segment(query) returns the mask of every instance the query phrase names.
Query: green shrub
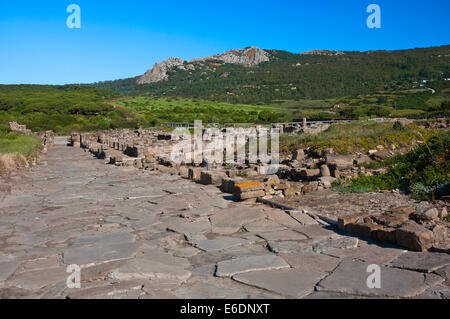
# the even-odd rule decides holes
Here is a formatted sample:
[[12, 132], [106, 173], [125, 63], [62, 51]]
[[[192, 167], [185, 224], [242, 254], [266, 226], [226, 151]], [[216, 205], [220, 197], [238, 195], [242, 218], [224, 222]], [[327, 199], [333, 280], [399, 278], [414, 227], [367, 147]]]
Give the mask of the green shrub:
[[334, 185], [335, 189], [342, 192], [358, 192], [361, 190], [367, 191], [388, 190], [397, 189], [406, 185], [412, 197], [416, 199], [425, 200], [433, 200], [437, 197], [446, 193], [450, 186], [450, 132], [446, 132], [432, 137], [422, 146], [404, 155], [394, 157], [383, 162], [386, 166], [389, 162], [390, 168], [387, 173], [383, 174], [370, 176], [362, 175], [348, 182], [337, 181]]

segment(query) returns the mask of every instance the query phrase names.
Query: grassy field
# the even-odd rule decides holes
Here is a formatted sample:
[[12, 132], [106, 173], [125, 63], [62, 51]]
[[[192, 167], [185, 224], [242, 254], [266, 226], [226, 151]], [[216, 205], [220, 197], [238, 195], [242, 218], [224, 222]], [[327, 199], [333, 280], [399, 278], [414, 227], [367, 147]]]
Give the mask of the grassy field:
[[[370, 94], [327, 99], [317, 100], [301, 99], [303, 100], [285, 100], [273, 101], [270, 106], [280, 109], [290, 114], [292, 118], [335, 119], [343, 118], [366, 119], [378, 117], [418, 117], [435, 113], [449, 112], [449, 110], [442, 106], [442, 102], [450, 100], [449, 92], [443, 90], [438, 94], [432, 94], [430, 90], [426, 89], [417, 89], [413, 90], [402, 90], [394, 92], [381, 92]], [[339, 108], [332, 107], [339, 104]]]
[[[260, 103], [256, 105], [236, 104], [198, 99], [194, 98], [141, 96], [137, 97], [124, 97], [112, 92], [83, 85], [50, 86], [42, 85], [0, 85], [0, 132], [5, 130], [9, 121], [15, 121], [25, 125], [34, 131], [52, 130], [59, 134], [68, 134], [73, 131], [89, 131], [122, 128], [157, 127], [166, 122], [192, 122], [199, 119], [206, 123], [246, 123], [265, 124], [277, 122], [290, 122], [294, 119], [305, 117], [311, 119], [331, 119], [354, 118], [365, 119], [373, 117], [417, 116], [448, 112], [450, 103], [450, 92], [443, 89], [434, 94], [425, 89], [393, 92], [384, 92], [347, 97], [324, 99], [275, 100], [266, 105]], [[342, 107], [332, 108], [338, 104]]]
[[290, 121], [291, 117], [289, 113], [278, 107], [274, 106], [235, 104], [194, 99], [190, 99], [171, 97], [172, 98], [156, 97], [136, 97], [134, 98], [113, 101], [113, 105], [124, 110], [136, 118], [139, 123], [144, 126], [152, 126], [167, 122], [188, 122], [192, 123], [196, 120], [201, 120], [205, 123], [268, 123], [280, 121]]
[[29, 162], [35, 159], [42, 146], [41, 141], [38, 137], [16, 134], [6, 134], [0, 132], [0, 175], [7, 173], [17, 167], [23, 167]]
[[28, 159], [33, 158], [41, 148], [41, 141], [38, 137], [34, 136], [30, 136], [18, 134], [0, 134], [0, 154], [13, 153], [18, 153], [22, 155]]
[[126, 116], [123, 111], [115, 109], [105, 102], [119, 96], [115, 93], [86, 86], [73, 85], [59, 86], [37, 85], [0, 85], [0, 132], [7, 130], [8, 122], [13, 121], [23, 124], [34, 131], [52, 130], [60, 134], [67, 134], [73, 131], [90, 131], [100, 129], [136, 127], [137, 123]]
[[308, 134], [295, 136], [283, 135], [280, 138], [280, 151], [284, 153], [290, 153], [296, 149], [309, 147], [315, 150], [322, 150], [328, 148], [332, 148], [337, 152], [341, 154], [348, 154], [358, 152], [366, 152], [372, 149], [376, 149], [377, 145], [387, 146], [391, 144], [398, 146], [402, 143], [410, 144], [413, 139], [419, 140], [423, 139], [427, 140], [437, 132], [426, 130], [421, 130], [414, 124], [405, 126], [401, 129], [395, 129], [393, 123], [359, 122], [351, 122], [349, 123], [335, 124], [325, 131], [315, 135]]

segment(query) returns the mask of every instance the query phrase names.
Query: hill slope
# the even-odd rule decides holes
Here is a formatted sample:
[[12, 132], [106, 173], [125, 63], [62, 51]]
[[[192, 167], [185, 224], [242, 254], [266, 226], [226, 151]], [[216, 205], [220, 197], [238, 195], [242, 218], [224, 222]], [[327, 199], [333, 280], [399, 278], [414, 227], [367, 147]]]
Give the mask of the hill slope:
[[8, 130], [8, 121], [16, 121], [25, 125], [34, 131], [53, 130], [58, 133], [69, 133], [73, 131], [84, 131], [122, 127], [136, 127], [137, 123], [135, 119], [130, 118], [125, 110], [115, 108], [107, 101], [121, 96], [119, 94], [109, 91], [88, 86], [74, 85], [57, 86], [43, 85], [0, 85], [0, 133]]
[[445, 46], [395, 51], [344, 52], [317, 50], [297, 54], [276, 50], [262, 50], [251, 46], [241, 50], [232, 50], [219, 55], [186, 61], [174, 58], [158, 63], [143, 75], [134, 78], [96, 83], [96, 87], [109, 89], [124, 94], [166, 96], [181, 96], [244, 103], [270, 102], [276, 100], [320, 99], [365, 94], [381, 91], [387, 91], [425, 87], [431, 87], [438, 90], [450, 87], [450, 81], [446, 81], [450, 76], [450, 45]]

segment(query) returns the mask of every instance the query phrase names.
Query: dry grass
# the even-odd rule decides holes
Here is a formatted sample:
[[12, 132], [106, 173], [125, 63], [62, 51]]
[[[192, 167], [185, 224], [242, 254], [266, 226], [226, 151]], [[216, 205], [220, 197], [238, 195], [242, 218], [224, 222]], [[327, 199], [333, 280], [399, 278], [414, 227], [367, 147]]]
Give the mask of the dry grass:
[[19, 168], [26, 167], [29, 165], [27, 160], [22, 154], [16, 153], [8, 153], [0, 155], [0, 173], [2, 174], [6, 174]]

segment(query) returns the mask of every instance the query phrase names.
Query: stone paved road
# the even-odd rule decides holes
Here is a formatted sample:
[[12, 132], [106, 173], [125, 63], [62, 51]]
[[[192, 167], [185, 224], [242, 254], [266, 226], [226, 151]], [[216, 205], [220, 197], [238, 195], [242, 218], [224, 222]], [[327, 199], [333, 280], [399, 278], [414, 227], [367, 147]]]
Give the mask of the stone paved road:
[[[288, 214], [283, 211], [258, 204], [235, 203], [214, 187], [202, 186], [174, 176], [107, 165], [80, 149], [57, 145], [49, 150], [41, 165], [14, 178], [12, 194], [7, 196], [0, 205], [0, 298], [311, 298], [400, 297], [449, 298], [449, 256], [435, 253], [411, 253], [395, 247], [386, 247], [342, 234], [303, 214]], [[381, 265], [381, 289], [368, 289], [366, 283], [368, 265], [374, 263]], [[81, 288], [69, 289], [66, 284], [67, 266], [73, 264], [81, 266]]]

